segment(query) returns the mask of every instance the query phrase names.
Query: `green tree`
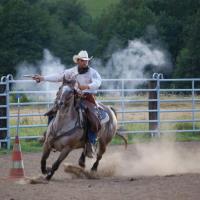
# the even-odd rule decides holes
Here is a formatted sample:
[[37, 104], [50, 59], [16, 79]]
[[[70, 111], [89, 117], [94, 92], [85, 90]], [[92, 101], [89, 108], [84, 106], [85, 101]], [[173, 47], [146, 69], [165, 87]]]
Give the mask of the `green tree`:
[[9, 0], [2, 3], [0, 9], [0, 27], [1, 31], [0, 40], [0, 54], [1, 58], [0, 63], [0, 71], [1, 75], [9, 73], [15, 73], [15, 66], [24, 61], [31, 63], [33, 63], [41, 59], [43, 55], [43, 49], [46, 48], [50, 50], [55, 55], [61, 58], [62, 62], [67, 63], [72, 63], [72, 56], [78, 51], [82, 49], [87, 49], [91, 54], [93, 53], [97, 43], [96, 38], [90, 31], [91, 21], [91, 17], [86, 13], [85, 9], [78, 1], [74, 0], [73, 2], [61, 0], [53, 1], [36, 1], [36, 2], [29, 0]]
[[200, 6], [200, 1], [198, 0], [184, 0], [180, 1], [174, 0], [147, 0], [147, 4], [150, 9], [155, 13], [156, 17], [156, 26], [160, 40], [164, 42], [171, 53], [174, 65], [176, 64], [177, 57], [180, 51], [184, 46], [185, 43], [184, 38], [184, 30], [188, 23], [188, 19], [196, 13]]
[[200, 28], [200, 11], [198, 11], [195, 15], [191, 16], [190, 19], [184, 29], [184, 46], [179, 53], [178, 57], [177, 58], [177, 65], [174, 73], [174, 77], [177, 78], [185, 77], [186, 78], [200, 77]]
[[95, 31], [98, 36], [99, 41], [100, 41], [97, 49], [97, 53], [100, 54], [105, 50], [110, 42], [114, 38], [119, 41], [118, 44], [124, 46], [127, 44], [128, 40], [130, 40], [143, 36], [145, 31], [146, 27], [155, 23], [155, 17], [152, 11], [145, 5], [145, 1], [143, 0], [121, 0], [121, 2], [113, 7], [113, 6], [109, 8], [110, 9], [103, 13], [102, 15], [96, 24], [96, 28]]
[[25, 60], [32, 63], [39, 59], [41, 59], [44, 46], [48, 45], [49, 39], [49, 35], [47, 30], [48, 29], [44, 28], [49, 26], [48, 13], [43, 11], [39, 7], [35, 6], [31, 6], [26, 2], [22, 0], [9, 0], [4, 5], [2, 11], [0, 15], [0, 27], [1, 31], [0, 38], [0, 68], [2, 74], [11, 73], [15, 73], [14, 67], [21, 62]]
[[76, 0], [72, 1], [60, 0], [54, 1], [50, 1], [43, 0], [40, 2], [40, 6], [42, 9], [46, 9], [49, 13], [51, 17], [51, 25], [52, 26], [48, 27], [50, 36], [50, 42], [48, 48], [65, 63], [72, 63], [72, 56], [78, 51], [82, 49], [87, 49], [91, 55], [93, 54], [97, 41], [95, 36], [91, 33], [91, 29], [92, 19], [88, 14], [83, 4]]

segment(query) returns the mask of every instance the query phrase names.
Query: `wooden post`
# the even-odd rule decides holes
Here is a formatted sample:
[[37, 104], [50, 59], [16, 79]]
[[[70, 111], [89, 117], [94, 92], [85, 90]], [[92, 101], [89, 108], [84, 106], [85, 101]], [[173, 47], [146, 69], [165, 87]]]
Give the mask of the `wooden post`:
[[[153, 100], [154, 98], [154, 101], [149, 101], [148, 106], [149, 110], [156, 110], [154, 111], [149, 111], [149, 120], [157, 120], [158, 118], [157, 111], [158, 107], [157, 98], [157, 92], [155, 91], [149, 91], [149, 100]], [[154, 130], [157, 130], [158, 124], [157, 122], [149, 122], [149, 131], [151, 131], [151, 134], [155, 134]], [[155, 89], [157, 85], [157, 81], [156, 80], [154, 81], [149, 81], [148, 88], [151, 89]]]
[[[7, 115], [7, 111], [6, 107], [0, 107], [0, 116], [2, 117], [6, 117]], [[7, 119], [0, 119], [0, 127], [3, 128], [7, 128]], [[7, 135], [7, 130], [0, 130], [0, 139], [6, 139]], [[6, 106], [6, 96], [0, 96], [0, 105], [2, 106]], [[7, 82], [2, 82], [0, 83], [5, 83], [5, 84], [0, 84], [0, 94], [4, 93], [6, 89], [6, 83]], [[6, 148], [6, 143], [3, 142], [2, 145], [4, 148], [4, 144]]]

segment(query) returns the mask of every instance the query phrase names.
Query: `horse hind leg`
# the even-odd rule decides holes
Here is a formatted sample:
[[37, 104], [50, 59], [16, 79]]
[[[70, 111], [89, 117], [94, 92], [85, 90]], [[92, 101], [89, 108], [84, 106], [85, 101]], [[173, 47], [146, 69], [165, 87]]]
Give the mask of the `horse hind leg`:
[[53, 175], [58, 168], [61, 163], [67, 156], [70, 152], [72, 150], [69, 148], [64, 148], [61, 152], [57, 160], [53, 163], [52, 167], [48, 172], [46, 178], [48, 180], [50, 180]]
[[105, 153], [106, 149], [106, 145], [101, 143], [99, 143], [99, 150], [97, 154], [97, 158], [91, 169], [91, 171], [97, 171], [98, 165], [99, 165], [99, 161], [102, 159], [102, 155]]
[[79, 159], [79, 166], [83, 167], [84, 169], [85, 167], [85, 152], [83, 151]]

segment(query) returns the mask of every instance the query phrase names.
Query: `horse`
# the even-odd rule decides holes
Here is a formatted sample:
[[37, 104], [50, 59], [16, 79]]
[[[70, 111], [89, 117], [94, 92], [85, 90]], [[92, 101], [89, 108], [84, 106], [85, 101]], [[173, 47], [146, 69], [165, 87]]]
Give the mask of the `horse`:
[[[50, 180], [61, 163], [73, 149], [84, 148], [86, 143], [86, 134], [84, 130], [80, 125], [79, 121], [80, 117], [76, 107], [76, 97], [77, 92], [75, 88], [76, 81], [71, 80], [66, 82], [61, 88], [60, 93], [61, 91], [60, 97], [58, 101], [59, 103], [57, 112], [55, 117], [51, 121], [47, 127], [46, 136], [43, 146], [43, 150], [41, 160], [41, 170], [44, 175], [46, 180]], [[97, 134], [98, 140], [98, 150], [96, 160], [93, 165], [91, 169], [93, 171], [97, 171], [98, 166], [103, 154], [105, 153], [107, 145], [111, 142], [112, 138], [116, 135], [120, 136], [125, 142], [126, 147], [127, 145], [127, 141], [125, 137], [117, 132], [117, 118], [116, 113], [114, 109], [108, 106], [101, 104], [101, 107], [107, 112], [109, 117], [109, 121], [101, 125], [101, 127]], [[57, 159], [53, 164], [51, 168], [46, 167], [46, 162], [52, 150], [60, 151], [60, 153]], [[85, 167], [85, 152], [84, 149], [79, 159], [79, 164], [81, 167]]]

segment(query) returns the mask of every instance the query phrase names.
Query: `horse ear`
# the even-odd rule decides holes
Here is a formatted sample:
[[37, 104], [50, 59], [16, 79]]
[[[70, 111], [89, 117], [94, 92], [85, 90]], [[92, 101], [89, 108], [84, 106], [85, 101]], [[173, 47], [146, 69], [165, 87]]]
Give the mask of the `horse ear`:
[[68, 82], [69, 81], [65, 79], [65, 76], [63, 76], [63, 80], [62, 81], [63, 85], [66, 85]]
[[67, 85], [71, 86], [71, 81], [73, 80], [69, 79], [66, 79], [64, 75], [63, 78], [62, 82], [63, 84], [61, 85]]
[[63, 84], [61, 85], [68, 85], [72, 88], [74, 88], [75, 87], [76, 79], [72, 78], [73, 79], [67, 79], [69, 80], [65, 79], [65, 76], [63, 76], [63, 82], [62, 80]]

